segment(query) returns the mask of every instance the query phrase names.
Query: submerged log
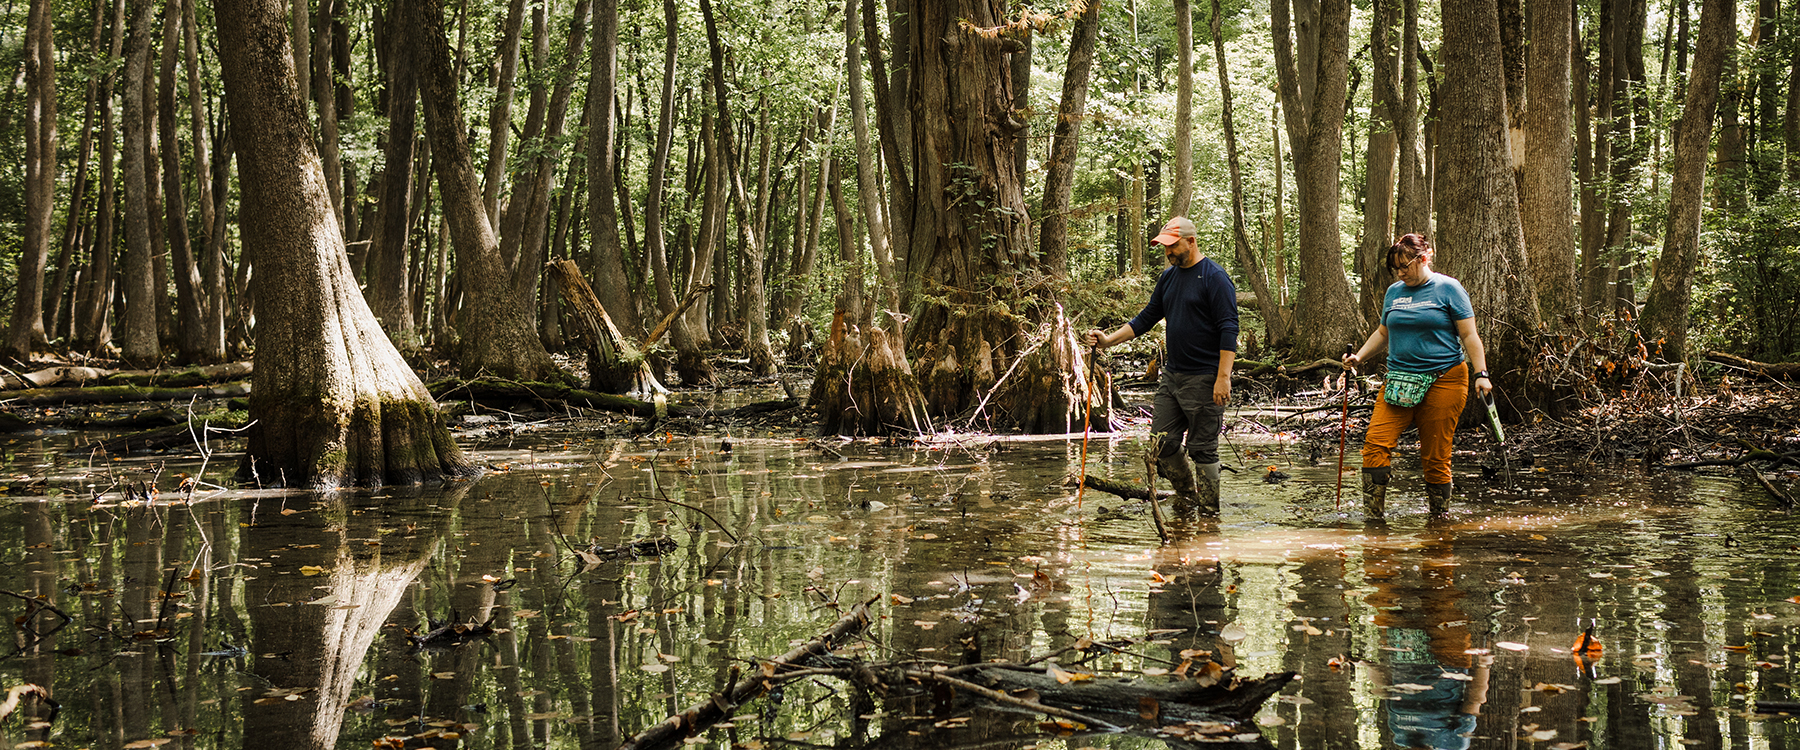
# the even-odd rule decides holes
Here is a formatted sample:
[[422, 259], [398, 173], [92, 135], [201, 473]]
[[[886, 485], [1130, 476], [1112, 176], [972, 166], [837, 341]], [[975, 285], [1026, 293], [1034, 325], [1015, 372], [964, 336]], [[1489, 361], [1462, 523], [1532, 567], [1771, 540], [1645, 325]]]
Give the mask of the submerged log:
[[[1240, 678], [1224, 670], [1214, 677], [1157, 682], [1135, 679], [1096, 679], [1062, 682], [1040, 669], [1022, 669], [999, 665], [980, 665], [960, 679], [995, 690], [1011, 693], [1031, 690], [1042, 704], [1075, 710], [1101, 718], [1138, 717], [1159, 723], [1212, 721], [1240, 723], [1250, 721], [1263, 704], [1297, 676], [1292, 672], [1275, 673], [1256, 678]], [[1146, 716], [1146, 709], [1154, 705], [1154, 715]]]
[[236, 382], [220, 385], [182, 388], [149, 387], [128, 385], [31, 389], [12, 392], [7, 398], [10, 403], [21, 406], [38, 406], [64, 404], [122, 403], [136, 401], [170, 401], [223, 398], [249, 395], [251, 387], [249, 382]]
[[8, 371], [0, 374], [0, 390], [14, 390], [49, 387], [66, 383], [78, 383], [94, 381], [113, 373], [114, 371], [97, 368], [74, 366], [59, 366], [23, 374], [19, 374]]
[[818, 637], [779, 656], [763, 661], [755, 675], [736, 681], [725, 690], [629, 738], [620, 746], [619, 750], [655, 750], [672, 747], [683, 739], [694, 735], [731, 716], [738, 706], [767, 692], [783, 673], [805, 667], [813, 658], [825, 654], [865, 628], [871, 620], [869, 606], [875, 599], [857, 605]]
[[[1150, 496], [1147, 488], [1143, 486], [1135, 486], [1090, 475], [1082, 480], [1085, 487], [1129, 499], [1144, 500], [1149, 500]], [[1157, 491], [1157, 498], [1172, 498], [1176, 493], [1172, 491]]]

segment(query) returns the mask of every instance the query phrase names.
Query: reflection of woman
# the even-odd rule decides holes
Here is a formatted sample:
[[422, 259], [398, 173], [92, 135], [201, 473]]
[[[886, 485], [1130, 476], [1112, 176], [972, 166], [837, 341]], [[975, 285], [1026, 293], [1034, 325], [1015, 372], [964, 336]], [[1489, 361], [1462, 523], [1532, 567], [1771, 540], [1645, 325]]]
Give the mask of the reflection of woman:
[[[1481, 707], [1485, 702], [1492, 656], [1471, 654], [1468, 619], [1457, 604], [1463, 595], [1452, 577], [1456, 560], [1448, 544], [1440, 540], [1427, 541], [1422, 555], [1407, 553], [1403, 559], [1397, 550], [1373, 545], [1365, 550], [1364, 574], [1375, 590], [1364, 601], [1376, 609], [1375, 618], [1387, 662], [1385, 673], [1379, 665], [1371, 671], [1371, 676], [1384, 693], [1388, 727], [1395, 747], [1458, 750], [1469, 747]], [[1416, 570], [1417, 581], [1402, 580], [1403, 575]]]
[[1461, 366], [1466, 358], [1473, 366], [1475, 391], [1484, 396], [1493, 389], [1486, 370], [1485, 351], [1476, 327], [1470, 298], [1457, 279], [1431, 271], [1434, 250], [1420, 234], [1406, 234], [1387, 250], [1386, 264], [1398, 280], [1386, 290], [1379, 326], [1356, 352], [1343, 358], [1348, 368], [1387, 347], [1389, 383], [1378, 400], [1366, 434], [1362, 457], [1365, 513], [1372, 520], [1384, 519], [1386, 492], [1391, 474], [1391, 454], [1407, 426], [1417, 425], [1430, 509], [1434, 516], [1447, 513], [1452, 492], [1451, 458], [1455, 428], [1468, 397], [1470, 373]]

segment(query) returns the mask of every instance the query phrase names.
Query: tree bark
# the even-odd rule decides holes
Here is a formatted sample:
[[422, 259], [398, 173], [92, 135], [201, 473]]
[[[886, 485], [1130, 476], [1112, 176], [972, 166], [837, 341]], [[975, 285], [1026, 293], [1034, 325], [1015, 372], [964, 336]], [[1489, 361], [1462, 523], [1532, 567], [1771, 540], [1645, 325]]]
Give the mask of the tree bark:
[[590, 51], [590, 72], [586, 101], [589, 126], [585, 153], [589, 188], [588, 210], [592, 236], [593, 278], [597, 283], [595, 291], [599, 301], [625, 336], [634, 338], [643, 335], [643, 326], [637, 311], [620, 240], [619, 199], [615, 176], [616, 85], [618, 69], [619, 0], [600, 0], [594, 9], [593, 30], [594, 37]]
[[[909, 329], [908, 354], [920, 364], [920, 390], [933, 415], [961, 415], [986, 397], [985, 416], [993, 427], [1031, 432], [1066, 432], [1082, 425], [1089, 392], [1078, 344], [1068, 329], [1044, 262], [1030, 251], [1030, 219], [1012, 157], [1013, 140], [1024, 130], [1011, 111], [1012, 85], [1009, 67], [1002, 62], [1008, 48], [996, 29], [1005, 23], [1008, 6], [996, 0], [916, 0], [909, 9], [910, 47], [916, 54], [909, 99], [919, 111], [944, 114], [914, 122], [912, 164], [917, 172], [910, 261], [921, 274], [921, 302]], [[1090, 413], [1094, 424], [1106, 425], [1104, 408]], [[1094, 397], [1093, 404], [1110, 404], [1110, 397]], [[1017, 377], [1000, 382], [1013, 369]]]
[[[174, 6], [164, 13], [164, 39], [161, 55], [158, 121], [162, 136], [160, 145], [165, 211], [166, 240], [170, 253], [176, 290], [177, 350], [180, 361], [191, 364], [213, 363], [223, 358], [209, 358], [204, 313], [205, 302], [203, 282], [193, 241], [188, 230], [188, 205], [182, 172], [182, 150], [179, 138], [176, 75], [182, 28], [181, 0], [174, 0]], [[204, 182], [208, 176], [196, 173], [199, 182]]]
[[1687, 357], [1688, 312], [1691, 288], [1699, 254], [1700, 215], [1704, 200], [1703, 184], [1714, 113], [1718, 100], [1721, 72], [1735, 36], [1735, 3], [1730, 0], [1706, 0], [1703, 6], [1698, 41], [1681, 118], [1675, 128], [1671, 191], [1662, 251], [1640, 322], [1647, 340], [1662, 340], [1664, 359], [1679, 362]]
[[[223, 281], [225, 270], [224, 248], [226, 241], [224, 214], [218, 207], [218, 198], [224, 191], [215, 192], [215, 179], [226, 182], [214, 173], [210, 126], [206, 111], [207, 97], [201, 79], [196, 0], [182, 2], [184, 63], [188, 88], [190, 128], [201, 246], [198, 261], [200, 280], [199, 295], [201, 302], [200, 323], [203, 333], [199, 341], [200, 359], [210, 362], [224, 361], [226, 354], [224, 320], [226, 304]], [[229, 173], [230, 153], [225, 153], [218, 168]]]
[[[489, 112], [488, 124], [489, 134], [488, 157], [483, 183], [482, 202], [490, 225], [497, 225], [500, 219], [499, 198], [502, 184], [505, 180], [508, 144], [511, 128], [511, 108], [513, 103], [521, 33], [524, 15], [524, 0], [510, 0], [504, 23], [498, 31], [497, 64], [494, 99]], [[460, 84], [460, 76], [455, 80]]]
[[899, 296], [886, 220], [883, 215], [876, 171], [875, 154], [871, 146], [862, 82], [860, 30], [857, 18], [857, 2], [845, 2], [845, 55], [852, 126], [857, 158], [855, 162], [860, 209], [868, 234], [877, 272], [879, 301], [866, 310], [861, 325], [874, 324], [899, 333], [902, 328], [890, 326], [874, 312], [877, 307], [899, 313]]
[[[99, 105], [101, 113], [99, 170], [101, 178], [96, 210], [95, 235], [84, 285], [74, 318], [75, 339], [78, 346], [91, 350], [99, 350], [111, 342], [110, 312], [113, 293], [114, 242], [116, 235], [116, 172], [117, 150], [114, 129], [113, 91], [119, 75], [116, 70], [105, 77], [99, 92]], [[126, 23], [126, 0], [112, 0], [112, 31], [109, 49], [110, 59], [118, 59], [122, 53]]]
[[1575, 275], [1576, 254], [1570, 168], [1573, 151], [1571, 140], [1570, 73], [1572, 3], [1568, 0], [1529, 0], [1528, 16], [1531, 23], [1527, 90], [1530, 98], [1524, 123], [1525, 158], [1521, 166], [1520, 199], [1524, 235], [1531, 276], [1537, 289], [1541, 316], [1548, 321], [1576, 317], [1581, 303]]
[[56, 186], [57, 132], [53, 26], [49, 0], [33, 0], [29, 3], [25, 50], [25, 73], [27, 92], [24, 237], [18, 263], [13, 309], [4, 354], [28, 362], [33, 351], [46, 345], [47, 338], [43, 317], [43, 285], [48, 256]]
[[1399, 54], [1400, 94], [1393, 112], [1395, 116], [1394, 128], [1398, 158], [1393, 235], [1397, 237], [1409, 233], [1419, 233], [1433, 237], [1430, 216], [1429, 190], [1426, 186], [1419, 128], [1419, 59], [1421, 54], [1418, 25], [1418, 0], [1398, 0], [1402, 5], [1403, 20]]
[[1234, 119], [1230, 78], [1222, 37], [1221, 9], [1219, 0], [1212, 0], [1212, 25], [1211, 30], [1221, 98], [1221, 125], [1225, 141], [1227, 161], [1231, 181], [1234, 251], [1238, 263], [1257, 298], [1257, 306], [1265, 324], [1268, 344], [1272, 348], [1284, 348], [1292, 336], [1292, 320], [1287, 309], [1282, 305], [1279, 290], [1271, 289], [1264, 266], [1251, 249], [1244, 212], [1242, 180]]
[[877, 122], [880, 135], [880, 151], [887, 167], [888, 183], [888, 243], [900, 282], [898, 292], [901, 309], [910, 309], [919, 277], [911, 261], [911, 226], [900, 218], [913, 215], [914, 186], [909, 165], [910, 154], [902, 144], [910, 144], [911, 118], [904, 99], [907, 90], [909, 55], [909, 42], [902, 30], [908, 25], [904, 14], [890, 14], [891, 41], [897, 66], [894, 78], [898, 83], [890, 85], [878, 32], [875, 0], [862, 0], [865, 44], [876, 101]]
[[1069, 56], [1065, 69], [1062, 94], [1059, 102], [1045, 179], [1044, 194], [1041, 206], [1042, 224], [1038, 246], [1052, 275], [1060, 278], [1067, 277], [1067, 255], [1068, 215], [1073, 197], [1075, 168], [1083, 122], [1086, 118], [1086, 102], [1098, 34], [1101, 0], [1091, 0], [1078, 18], [1072, 33]]
[[1341, 259], [1341, 233], [1339, 227], [1340, 155], [1347, 86], [1349, 0], [1305, 0], [1295, 3], [1298, 24], [1299, 67], [1295, 61], [1296, 40], [1289, 38], [1289, 0], [1271, 0], [1274, 42], [1281, 102], [1294, 158], [1300, 213], [1300, 260], [1301, 288], [1295, 318], [1307, 324], [1297, 327], [1294, 344], [1302, 357], [1309, 358], [1337, 353], [1345, 343], [1361, 339], [1361, 320]]
[[[734, 133], [724, 72], [724, 54], [710, 0], [701, 0], [711, 60], [712, 87], [719, 114], [719, 145], [724, 167], [719, 173], [719, 179], [729, 182], [720, 189], [728, 192], [736, 209], [739, 229], [746, 241], [745, 251], [759, 258], [756, 271], [760, 277], [760, 259], [766, 251], [765, 238], [756, 224], [756, 213], [738, 165], [742, 151]], [[768, 338], [766, 324], [761, 320], [752, 325], [744, 343], [744, 350], [750, 361], [753, 372], [759, 375], [770, 375], [775, 373], [774, 354]], [[847, 33], [854, 48], [855, 25], [847, 22]], [[847, 20], [854, 16], [853, 6], [846, 4]], [[891, 281], [892, 263], [889, 256], [887, 267]], [[721, 209], [719, 223], [723, 223], [724, 213]], [[863, 136], [866, 143], [866, 123]], [[878, 253], [878, 263], [882, 256]]]
[[1399, 44], [1394, 33], [1402, 22], [1401, 0], [1376, 0], [1371, 26], [1371, 45], [1372, 66], [1370, 126], [1364, 196], [1364, 222], [1355, 263], [1360, 279], [1359, 289], [1360, 310], [1366, 326], [1372, 328], [1379, 323], [1380, 307], [1390, 278], [1386, 268], [1386, 249], [1391, 245], [1390, 232], [1394, 206], [1397, 147], [1395, 108], [1399, 106]]
[[374, 230], [370, 252], [370, 283], [365, 292], [371, 309], [390, 338], [403, 353], [417, 352], [424, 345], [413, 312], [409, 251], [416, 191], [425, 186], [414, 184], [415, 141], [417, 136], [418, 79], [409, 36], [415, 31], [406, 19], [404, 4], [412, 0], [394, 0], [377, 26], [385, 88], [387, 128]]
[[119, 340], [122, 357], [134, 365], [149, 366], [161, 358], [157, 319], [157, 288], [151, 232], [151, 185], [148, 167], [151, 117], [146, 99], [151, 32], [154, 17], [152, 0], [131, 0], [132, 18], [126, 46], [123, 88], [123, 155], [121, 169], [124, 179], [126, 259], [122, 275], [125, 305], [120, 323]]
[[1516, 184], [1508, 146], [1508, 121], [1504, 98], [1502, 41], [1496, 0], [1474, 0], [1444, 6], [1443, 74], [1442, 167], [1437, 185], [1440, 267], [1460, 280], [1469, 293], [1487, 352], [1487, 364], [1497, 386], [1531, 399], [1530, 376], [1535, 350], [1526, 338], [1537, 330], [1537, 304], [1526, 266]]
[[415, 32], [414, 63], [420, 71], [420, 91], [444, 211], [452, 240], [464, 304], [459, 316], [457, 358], [460, 371], [467, 377], [484, 374], [527, 380], [548, 380], [557, 377], [557, 370], [538, 338], [532, 316], [534, 305], [513, 295], [513, 271], [502, 256], [484, 206], [464, 126], [444, 24], [442, 0], [409, 0], [407, 7]]
[[1170, 216], [1188, 216], [1192, 197], [1192, 104], [1194, 84], [1192, 13], [1190, 0], [1174, 0], [1173, 7], [1176, 25], [1177, 61], [1177, 90], [1174, 126], [1174, 173], [1171, 187]]
[[428, 392], [380, 329], [357, 287], [333, 211], [292, 64], [282, 0], [247, 0], [219, 5], [221, 56], [229, 113], [238, 138], [243, 190], [242, 233], [257, 266], [256, 284], [272, 293], [254, 295], [260, 325], [256, 329], [258, 359], [251, 402], [252, 426], [241, 473], [269, 483], [326, 488], [350, 484], [409, 483], [439, 476], [470, 473], [472, 465], [453, 442]]

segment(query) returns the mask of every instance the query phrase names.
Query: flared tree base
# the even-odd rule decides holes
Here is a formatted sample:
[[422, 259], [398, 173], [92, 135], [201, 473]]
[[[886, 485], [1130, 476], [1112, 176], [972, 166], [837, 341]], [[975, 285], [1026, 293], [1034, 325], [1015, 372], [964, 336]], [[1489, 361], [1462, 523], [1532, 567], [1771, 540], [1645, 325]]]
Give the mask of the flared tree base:
[[1111, 379], [1085, 351], [1059, 303], [1053, 305], [1036, 331], [1023, 330], [1017, 317], [987, 314], [947, 315], [935, 340], [923, 343], [920, 361], [932, 363], [921, 379], [921, 390], [934, 415], [968, 422], [973, 427], [994, 431], [1042, 434], [1110, 430]]
[[249, 446], [239, 467], [238, 480], [264, 487], [279, 486], [330, 489], [354, 485], [414, 484], [476, 474], [477, 468], [456, 445], [432, 400], [397, 399], [381, 400], [374, 396], [359, 396], [353, 405], [327, 399], [257, 397], [253, 393], [251, 411], [257, 419], [247, 430]]
[[916, 378], [912, 372], [898, 336], [877, 328], [854, 328], [845, 323], [845, 314], [840, 310], [834, 317], [831, 335], [820, 358], [808, 403], [819, 411], [821, 433], [843, 435], [917, 434], [930, 431], [931, 426]]

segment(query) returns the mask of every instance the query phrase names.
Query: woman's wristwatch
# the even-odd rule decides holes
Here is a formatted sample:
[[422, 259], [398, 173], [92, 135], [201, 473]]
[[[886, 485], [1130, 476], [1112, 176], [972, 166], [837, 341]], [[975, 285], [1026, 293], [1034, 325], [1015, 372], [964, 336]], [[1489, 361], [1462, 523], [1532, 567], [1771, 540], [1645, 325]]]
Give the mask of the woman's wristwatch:
[[1491, 379], [1489, 373], [1485, 370], [1481, 370], [1474, 374], [1474, 379]]

